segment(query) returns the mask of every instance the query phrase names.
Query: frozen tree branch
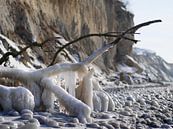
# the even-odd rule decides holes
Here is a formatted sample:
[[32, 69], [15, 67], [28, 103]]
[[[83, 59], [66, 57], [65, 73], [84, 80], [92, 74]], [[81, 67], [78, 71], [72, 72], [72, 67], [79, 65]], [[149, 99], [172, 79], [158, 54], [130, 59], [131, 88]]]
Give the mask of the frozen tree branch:
[[[81, 40], [87, 38], [96, 36], [101, 37], [101, 36], [108, 37], [120, 37], [117, 35], [111, 34], [110, 35], [108, 31], [107, 33], [103, 33], [99, 34], [98, 33], [85, 35], [78, 38], [68, 43], [63, 46], [55, 53], [53, 58], [50, 64], [49, 65], [49, 66], [53, 65], [55, 61], [58, 54], [65, 48], [71, 45], [72, 44], [76, 43]], [[126, 37], [121, 37], [127, 40], [129, 40], [135, 42], [135, 43], [139, 41], [137, 40], [136, 40]]]
[[[56, 64], [46, 68], [30, 71], [25, 71], [20, 69], [14, 68], [9, 68], [2, 66], [0, 66], [0, 77], [6, 77], [15, 80], [19, 80], [22, 84], [23, 82], [32, 93], [34, 95], [35, 99], [36, 106], [40, 106], [41, 105], [41, 101], [44, 101], [43, 93], [41, 92], [47, 92], [48, 96], [49, 94], [51, 104], [47, 101], [43, 102], [48, 109], [52, 103], [53, 98], [50, 98], [51, 94], [55, 94], [58, 98], [59, 100], [64, 106], [69, 113], [77, 116], [81, 123], [82, 122], [90, 122], [91, 120], [90, 118], [91, 108], [87, 105], [76, 98], [69, 94], [63, 89], [55, 84], [50, 77], [57, 75], [63, 72], [73, 71], [78, 73], [80, 75], [84, 74], [85, 75], [89, 73], [87, 69], [87, 66], [95, 60], [102, 54], [106, 51], [113, 47], [114, 45], [118, 44], [121, 39], [128, 33], [135, 33], [139, 28], [152, 24], [152, 23], [161, 22], [161, 20], [153, 20], [155, 21], [151, 21], [143, 23], [133, 27], [118, 35], [118, 37], [112, 42], [95, 51], [95, 52], [83, 61], [82, 61], [78, 63], [68, 63]], [[71, 42], [70, 41], [71, 44], [81, 39], [78, 39]], [[70, 44], [66, 45], [62, 47], [63, 49]], [[84, 81], [88, 84], [84, 84], [86, 85], [89, 84], [88, 81]], [[88, 78], [90, 79], [93, 78], [89, 76]], [[99, 96], [103, 98], [105, 97], [101, 96]], [[87, 79], [87, 76], [82, 76], [86, 77]], [[42, 100], [40, 99], [43, 98]]]

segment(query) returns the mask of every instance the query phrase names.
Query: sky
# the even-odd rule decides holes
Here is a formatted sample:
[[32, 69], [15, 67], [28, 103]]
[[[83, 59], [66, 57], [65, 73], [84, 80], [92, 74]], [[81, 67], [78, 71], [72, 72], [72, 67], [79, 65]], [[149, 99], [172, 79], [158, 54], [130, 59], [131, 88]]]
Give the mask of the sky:
[[142, 42], [138, 42], [136, 46], [135, 44], [135, 47], [138, 47], [152, 50], [156, 52], [157, 54], [158, 55], [164, 58], [167, 62], [172, 63], [173, 63], [173, 0], [128, 0], [128, 6], [127, 6], [131, 12], [135, 15], [134, 18], [135, 25], [140, 23], [148, 21], [157, 19], [161, 19], [163, 21], [160, 23], [156, 23], [149, 26], [143, 28], [138, 31], [138, 32], [142, 34], [138, 35], [137, 35], [134, 37]]

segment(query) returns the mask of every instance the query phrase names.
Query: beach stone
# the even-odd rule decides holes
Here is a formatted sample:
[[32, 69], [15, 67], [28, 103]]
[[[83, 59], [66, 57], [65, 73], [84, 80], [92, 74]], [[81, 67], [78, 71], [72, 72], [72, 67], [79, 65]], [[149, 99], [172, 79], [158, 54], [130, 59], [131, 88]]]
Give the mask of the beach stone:
[[63, 122], [58, 122], [59, 124], [59, 126], [64, 127], [65, 127], [65, 123]]
[[29, 113], [33, 115], [33, 112], [31, 110], [27, 109], [23, 109], [21, 112], [21, 114]]
[[25, 120], [28, 120], [33, 118], [33, 114], [29, 113], [26, 113], [22, 114], [21, 118]]
[[150, 118], [146, 118], [145, 120], [146, 120], [148, 126], [151, 122]]
[[112, 121], [107, 122], [115, 128], [120, 128], [120, 123], [118, 122]]
[[52, 116], [52, 114], [48, 112], [40, 112], [37, 114], [44, 116], [48, 117], [46, 116]]
[[74, 123], [67, 123], [66, 122], [65, 127], [72, 127], [70, 128], [75, 127], [76, 127], [78, 126]]
[[100, 116], [101, 119], [108, 119], [112, 118], [112, 116], [108, 114], [104, 113], [101, 113]]
[[120, 126], [120, 128], [125, 129], [130, 129], [130, 127], [125, 123], [121, 123]]
[[18, 128], [19, 128], [25, 125], [23, 122], [19, 122], [18, 124]]
[[143, 124], [139, 123], [137, 124], [135, 129], [146, 129]]
[[39, 128], [36, 123], [27, 123], [27, 124], [17, 129], [39, 129]]
[[142, 124], [147, 124], [147, 121], [146, 120], [142, 118], [142, 120], [141, 118], [139, 122]]
[[144, 113], [143, 113], [141, 117], [142, 118], [147, 119], [145, 118], [150, 118], [152, 116], [150, 114]]
[[35, 117], [40, 123], [41, 124], [45, 124], [47, 120], [47, 117], [39, 115], [34, 115], [34, 119]]
[[102, 123], [101, 126], [103, 126], [107, 128], [108, 129], [114, 129], [114, 127], [110, 124], [106, 123]]
[[132, 101], [126, 101], [125, 104], [125, 106], [127, 106], [131, 107], [132, 105]]
[[130, 101], [135, 102], [135, 98], [132, 96], [128, 96], [127, 95], [126, 100]]
[[172, 129], [172, 127], [171, 126], [167, 124], [163, 124], [162, 126], [161, 124], [161, 128], [168, 129]]
[[153, 104], [150, 108], [150, 110], [157, 110], [159, 109], [155, 106]]
[[168, 124], [173, 124], [172, 118], [164, 118], [163, 121]]
[[77, 118], [73, 118], [69, 121], [75, 123], [79, 123], [79, 119]]
[[145, 100], [142, 98], [137, 99], [137, 102], [141, 104], [139, 105], [146, 105]]
[[12, 110], [13, 111], [9, 111], [8, 114], [10, 116], [19, 116], [20, 115], [19, 112]]
[[56, 128], [59, 127], [58, 121], [57, 123], [55, 120], [49, 118], [48, 120], [47, 118], [46, 125], [48, 126]]
[[[68, 122], [72, 122], [75, 123], [75, 120], [71, 119], [69, 120], [65, 118], [53, 118], [53, 120], [57, 121], [59, 123], [64, 123], [68, 121]], [[77, 120], [76, 121], [77, 123]]]
[[125, 105], [124, 110], [130, 112], [128, 113], [133, 113], [133, 109], [132, 111], [131, 107], [126, 106]]
[[168, 109], [167, 110], [165, 106], [162, 106], [161, 112], [164, 114], [170, 111]]
[[131, 115], [130, 112], [126, 111], [120, 111], [119, 114], [126, 116], [130, 116]]
[[40, 124], [38, 120], [34, 118], [30, 119], [29, 120], [30, 123], [34, 123], [38, 126], [40, 126]]
[[160, 128], [160, 123], [156, 121], [151, 121], [149, 124], [150, 127], [156, 128]]
[[151, 105], [156, 106], [154, 107], [159, 107], [159, 105], [157, 101], [152, 100], [151, 103]]
[[85, 127], [92, 128], [99, 128], [100, 127], [99, 124], [95, 123], [90, 123], [85, 125], [87, 126]]
[[133, 107], [139, 109], [140, 107], [140, 103], [136, 102], [134, 102], [133, 105]]

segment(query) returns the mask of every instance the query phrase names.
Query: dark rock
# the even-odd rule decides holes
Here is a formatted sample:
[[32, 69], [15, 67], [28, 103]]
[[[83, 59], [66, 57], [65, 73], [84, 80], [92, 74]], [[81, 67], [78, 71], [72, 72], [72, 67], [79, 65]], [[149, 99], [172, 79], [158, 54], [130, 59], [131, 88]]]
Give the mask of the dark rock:
[[34, 119], [35, 117], [40, 123], [41, 124], [45, 124], [46, 120], [47, 122], [47, 117], [39, 115], [34, 115]]
[[142, 114], [141, 118], [145, 118], [143, 119], [149, 118], [152, 116], [149, 114], [143, 113], [145, 114]]
[[128, 107], [132, 106], [132, 102], [130, 101], [126, 101], [125, 104], [125, 106], [130, 106]]
[[129, 96], [125, 99], [133, 102], [135, 102], [135, 98], [133, 96]]
[[172, 127], [171, 126], [167, 124], [163, 124], [162, 126], [161, 124], [161, 128], [168, 129], [172, 129]]
[[156, 121], [151, 121], [149, 124], [150, 127], [156, 128], [160, 128], [160, 123]]
[[173, 124], [172, 118], [165, 118], [163, 119], [164, 123], [171, 124]]

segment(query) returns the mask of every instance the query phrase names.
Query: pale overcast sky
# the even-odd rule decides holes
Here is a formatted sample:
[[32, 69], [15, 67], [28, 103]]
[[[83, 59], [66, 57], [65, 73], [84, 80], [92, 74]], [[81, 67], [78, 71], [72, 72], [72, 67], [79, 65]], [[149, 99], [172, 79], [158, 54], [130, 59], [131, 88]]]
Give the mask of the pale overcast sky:
[[164, 58], [167, 62], [172, 63], [173, 63], [173, 0], [128, 0], [129, 2], [129, 7], [130, 9], [135, 15], [134, 19], [135, 23], [136, 24], [151, 20], [157, 19], [161, 19], [162, 21], [161, 23], [157, 23], [144, 28], [138, 31], [139, 32], [142, 34], [136, 36], [136, 39], [142, 40], [136, 45], [135, 46], [137, 47], [149, 49], [154, 51], [159, 55]]

